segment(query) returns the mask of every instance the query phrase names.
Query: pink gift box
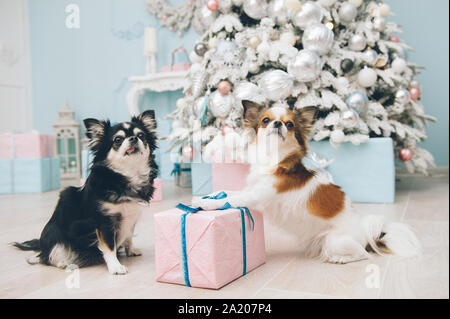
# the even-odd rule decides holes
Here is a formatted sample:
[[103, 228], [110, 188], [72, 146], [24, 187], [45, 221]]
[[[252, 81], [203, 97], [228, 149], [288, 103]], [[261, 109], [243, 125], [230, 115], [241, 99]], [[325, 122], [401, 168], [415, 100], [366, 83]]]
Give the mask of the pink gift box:
[[242, 235], [242, 218], [240, 209], [234, 209], [211, 211], [204, 211], [188, 214], [185, 220], [186, 248], [187, 256], [186, 263], [184, 263], [182, 245], [182, 216], [186, 213], [178, 208], [155, 214], [155, 246], [156, 280], [162, 282], [185, 285], [187, 277], [192, 287], [218, 289], [244, 275], [244, 245], [245, 247], [246, 273], [265, 263], [265, 250], [263, 217], [258, 211], [251, 211], [254, 222], [254, 227], [252, 231], [252, 222], [246, 213], [244, 216], [245, 222], [245, 246]]
[[162, 201], [163, 199], [162, 184], [162, 180], [159, 178], [155, 178], [157, 179], [154, 179], [153, 187], [155, 188], [151, 201]]
[[28, 133], [12, 134], [10, 133], [0, 134], [0, 158], [39, 158], [54, 157], [55, 151], [55, 141], [53, 135], [46, 135], [35, 132]]
[[234, 191], [239, 191], [243, 189], [247, 186], [247, 177], [250, 171], [250, 165], [243, 163], [212, 163], [212, 183], [214, 192], [219, 191], [225, 190]]

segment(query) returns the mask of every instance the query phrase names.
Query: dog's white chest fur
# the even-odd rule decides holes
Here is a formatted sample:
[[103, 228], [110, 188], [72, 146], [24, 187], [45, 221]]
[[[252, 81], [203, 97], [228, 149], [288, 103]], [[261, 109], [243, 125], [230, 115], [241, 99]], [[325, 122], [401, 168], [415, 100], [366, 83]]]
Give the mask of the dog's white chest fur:
[[116, 242], [117, 247], [121, 246], [124, 241], [132, 237], [134, 232], [134, 228], [136, 223], [140, 217], [143, 210], [147, 205], [143, 203], [133, 201], [131, 202], [121, 203], [117, 204], [109, 203], [104, 203], [103, 208], [106, 214], [108, 215], [120, 217], [120, 222], [119, 224]]

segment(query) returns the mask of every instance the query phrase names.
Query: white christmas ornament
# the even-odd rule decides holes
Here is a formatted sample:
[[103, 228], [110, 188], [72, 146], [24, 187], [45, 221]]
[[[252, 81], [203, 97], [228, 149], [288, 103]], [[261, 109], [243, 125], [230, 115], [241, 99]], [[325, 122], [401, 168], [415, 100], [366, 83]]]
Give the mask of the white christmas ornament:
[[289, 31], [282, 33], [280, 36], [280, 41], [284, 43], [289, 44], [293, 46], [296, 44], [297, 39], [294, 33], [290, 31]]
[[298, 12], [302, 9], [301, 2], [298, 0], [285, 0], [285, 7], [289, 10], [294, 12]]
[[273, 19], [280, 25], [284, 25], [288, 21], [288, 17], [287, 10], [285, 4], [285, 0], [274, 0], [270, 2], [269, 7], [269, 16]]
[[267, 13], [267, 2], [258, 0], [245, 0], [243, 4], [243, 9], [246, 14], [251, 18], [258, 20], [262, 19]]
[[357, 11], [356, 7], [352, 4], [348, 2], [344, 2], [341, 6], [339, 10], [339, 18], [340, 18], [342, 22], [347, 23], [353, 22], [357, 15]]
[[346, 90], [349, 86], [349, 82], [347, 78], [345, 77], [339, 77], [338, 79], [337, 77], [335, 84], [337, 89], [340, 90]]
[[318, 3], [324, 7], [330, 7], [335, 4], [337, 0], [319, 0]]
[[261, 43], [261, 39], [257, 36], [255, 36], [257, 35], [253, 36], [249, 39], [249, 43], [250, 47], [253, 47], [251, 48], [256, 49], [259, 45]]
[[291, 93], [293, 86], [293, 80], [291, 75], [281, 70], [275, 70], [266, 72], [259, 81], [258, 84], [266, 98], [273, 101], [283, 100], [284, 99], [291, 95]]
[[322, 10], [320, 6], [316, 3], [311, 1], [308, 1], [302, 5], [301, 9], [293, 18], [293, 22], [294, 24], [302, 29], [304, 29], [310, 24], [315, 22], [316, 23], [320, 23], [323, 17]]
[[378, 53], [374, 50], [371, 49], [364, 52], [364, 57], [363, 57], [365, 62], [371, 65], [375, 65], [378, 59]]
[[355, 34], [357, 35], [352, 36], [350, 40], [349, 41], [349, 46], [351, 50], [356, 51], [361, 51], [366, 47], [367, 43], [365, 37], [359, 34]]
[[242, 82], [235, 88], [234, 93], [236, 99], [241, 101], [245, 100], [249, 100], [258, 103], [262, 103], [265, 101], [265, 97], [262, 95], [262, 91], [261, 90], [256, 84], [249, 82]]
[[390, 13], [390, 8], [388, 4], [387, 4], [384, 3], [379, 6], [378, 11], [381, 16], [388, 16]]
[[357, 8], [362, 4], [363, 0], [348, 0], [348, 2]]
[[357, 123], [359, 118], [358, 114], [354, 111], [349, 109], [341, 113], [341, 122], [344, 127], [349, 128], [353, 128]]
[[316, 52], [305, 49], [300, 51], [294, 59], [290, 61], [287, 69], [289, 74], [293, 76], [297, 80], [301, 82], [308, 82], [312, 81], [317, 78], [320, 73], [322, 69], [322, 62], [320, 56]]
[[406, 69], [407, 67], [407, 63], [404, 59], [400, 58], [396, 58], [392, 63], [391, 66], [394, 72], [398, 74], [399, 74], [403, 73]]
[[217, 90], [211, 94], [208, 103], [208, 108], [214, 117], [219, 118], [226, 118], [229, 114], [230, 113], [233, 106], [234, 106], [235, 102], [234, 98], [232, 94], [223, 95]]
[[321, 55], [327, 54], [333, 46], [334, 38], [334, 33], [324, 25], [320, 23], [313, 23], [308, 25], [305, 30], [302, 38], [302, 42], [305, 49], [311, 50], [316, 52]]
[[386, 22], [384, 18], [382, 17], [375, 17], [373, 20], [373, 26], [374, 30], [381, 32], [383, 32], [386, 28]]
[[375, 85], [377, 78], [377, 74], [373, 69], [365, 67], [365, 68], [361, 70], [358, 74], [358, 83], [362, 86], [366, 88]]

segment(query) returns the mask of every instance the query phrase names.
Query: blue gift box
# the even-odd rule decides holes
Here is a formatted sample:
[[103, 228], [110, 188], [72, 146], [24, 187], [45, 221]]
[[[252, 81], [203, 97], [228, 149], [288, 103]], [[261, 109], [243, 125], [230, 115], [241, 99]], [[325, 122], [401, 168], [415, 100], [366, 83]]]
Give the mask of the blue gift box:
[[60, 185], [60, 163], [59, 158], [54, 157], [52, 158], [26, 158], [4, 159], [0, 159], [0, 175], [5, 177], [0, 183], [0, 194], [17, 193], [32, 193], [45, 192], [50, 190], [59, 189]]
[[[335, 148], [327, 141], [323, 141], [317, 142], [313, 140], [310, 144], [310, 151], [314, 152], [320, 156], [333, 161], [326, 169], [332, 176], [335, 184], [340, 185], [353, 202], [380, 203], [392, 203], [395, 199], [395, 171], [393, 142], [391, 138], [372, 138], [366, 143], [356, 146], [350, 143], [342, 143], [339, 147]], [[203, 163], [197, 164], [192, 164], [192, 189], [193, 195], [205, 195], [213, 192], [211, 164]], [[314, 168], [310, 160], [305, 159], [305, 167]]]
[[81, 153], [81, 175], [82, 179], [86, 180], [89, 175], [90, 171], [90, 167], [92, 163], [92, 152], [89, 150], [82, 150]]
[[197, 196], [206, 195], [212, 193], [213, 189], [212, 176], [212, 164], [210, 163], [201, 162], [201, 163], [191, 163], [192, 183], [192, 194]]
[[[326, 169], [332, 176], [335, 184], [341, 186], [343, 190], [350, 198], [354, 202], [379, 203], [392, 203], [395, 199], [395, 163], [393, 142], [391, 138], [372, 138], [366, 143], [356, 146], [351, 143], [342, 143], [335, 149], [328, 141], [310, 142], [310, 151], [314, 152], [320, 156], [333, 161]], [[305, 165], [309, 166], [306, 160]]]

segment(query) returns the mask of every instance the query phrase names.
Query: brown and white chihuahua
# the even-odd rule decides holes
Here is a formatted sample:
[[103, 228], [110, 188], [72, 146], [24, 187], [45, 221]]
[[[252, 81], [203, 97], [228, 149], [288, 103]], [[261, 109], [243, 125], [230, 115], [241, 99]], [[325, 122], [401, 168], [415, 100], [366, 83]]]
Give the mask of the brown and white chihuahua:
[[221, 200], [194, 198], [192, 204], [209, 210], [218, 208], [228, 202], [233, 206], [259, 210], [285, 229], [300, 237], [301, 250], [306, 251], [308, 255], [318, 257], [324, 261], [343, 264], [368, 258], [371, 251], [380, 254], [390, 253], [407, 257], [417, 256], [421, 253], [420, 243], [408, 226], [399, 222], [386, 223], [383, 216], [359, 214], [353, 210], [349, 199], [339, 186], [332, 184], [327, 173], [307, 169], [303, 164], [303, 159], [308, 153], [308, 138], [315, 116], [316, 108], [308, 107], [293, 111], [282, 107], [268, 108], [249, 101], [243, 101], [245, 126], [254, 132], [248, 144], [249, 159], [251, 166], [246, 188], [238, 192], [227, 192], [229, 196]]

